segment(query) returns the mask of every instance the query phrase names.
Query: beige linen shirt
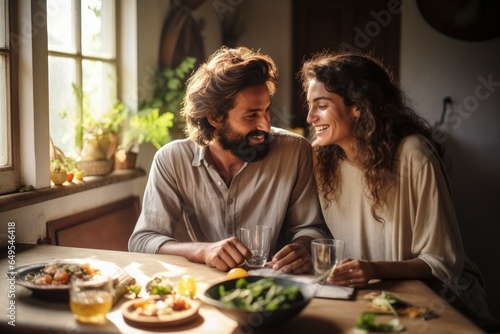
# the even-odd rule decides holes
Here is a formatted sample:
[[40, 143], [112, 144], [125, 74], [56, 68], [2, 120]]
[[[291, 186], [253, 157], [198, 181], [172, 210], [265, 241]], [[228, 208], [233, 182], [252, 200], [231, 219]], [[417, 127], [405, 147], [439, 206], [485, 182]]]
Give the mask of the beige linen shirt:
[[[228, 186], [212, 164], [205, 157], [206, 149], [198, 146], [189, 139], [173, 141], [162, 148], [155, 154], [144, 196], [142, 210], [134, 231], [129, 241], [129, 250], [137, 252], [156, 253], [162, 244], [170, 240], [176, 240], [176, 231], [185, 229], [189, 239], [181, 241], [213, 242], [234, 236], [239, 237], [239, 228], [254, 225], [268, 225], [273, 227], [272, 247], [270, 254], [274, 254], [283, 243], [282, 236], [288, 242], [302, 236], [308, 236], [313, 238], [324, 237], [326, 228], [322, 216], [312, 169], [311, 146], [305, 138], [279, 128], [271, 128], [272, 138], [270, 151], [263, 160], [244, 164]], [[279, 236], [283, 226], [284, 234]]]

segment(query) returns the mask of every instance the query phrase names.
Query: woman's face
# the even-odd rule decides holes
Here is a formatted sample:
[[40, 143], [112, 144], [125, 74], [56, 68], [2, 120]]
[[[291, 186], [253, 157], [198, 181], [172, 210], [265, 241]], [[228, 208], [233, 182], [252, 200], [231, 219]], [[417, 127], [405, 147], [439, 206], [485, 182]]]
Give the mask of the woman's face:
[[353, 128], [356, 118], [359, 117], [359, 111], [355, 106], [349, 107], [344, 104], [343, 99], [340, 95], [327, 91], [323, 83], [314, 79], [310, 81], [307, 94], [307, 100], [309, 107], [307, 122], [313, 125], [317, 136], [317, 144], [321, 146], [335, 144], [340, 146], [349, 157], [351, 147], [351, 143], [353, 139]]

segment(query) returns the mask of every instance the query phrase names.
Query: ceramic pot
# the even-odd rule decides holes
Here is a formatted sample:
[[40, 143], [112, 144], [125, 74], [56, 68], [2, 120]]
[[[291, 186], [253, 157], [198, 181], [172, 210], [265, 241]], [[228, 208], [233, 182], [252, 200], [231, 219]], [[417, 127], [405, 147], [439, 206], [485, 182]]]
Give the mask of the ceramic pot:
[[52, 182], [56, 185], [61, 185], [65, 182], [67, 181], [67, 173], [66, 171], [62, 172], [51, 171], [50, 173]]

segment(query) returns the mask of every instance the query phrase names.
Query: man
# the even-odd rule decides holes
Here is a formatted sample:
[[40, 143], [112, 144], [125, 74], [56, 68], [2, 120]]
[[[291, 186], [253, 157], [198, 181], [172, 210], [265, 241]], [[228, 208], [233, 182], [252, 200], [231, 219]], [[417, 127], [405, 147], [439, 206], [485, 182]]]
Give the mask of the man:
[[[251, 257], [251, 253], [238, 239], [240, 228], [255, 225], [268, 225], [273, 227], [271, 250], [273, 268], [285, 272], [303, 273], [311, 270], [310, 251], [310, 240], [324, 236], [324, 226], [313, 176], [310, 144], [304, 138], [284, 130], [270, 127], [270, 100], [277, 88], [277, 69], [271, 58], [242, 47], [233, 50], [223, 47], [212, 55], [189, 79], [182, 115], [186, 118], [189, 138], [171, 142], [160, 149], [155, 155], [144, 197], [142, 211], [129, 242], [129, 251], [180, 255], [194, 262], [205, 263], [222, 271], [227, 271]], [[187, 230], [190, 242], [181, 242], [174, 237], [179, 225]], [[276, 253], [278, 245], [290, 242]]]

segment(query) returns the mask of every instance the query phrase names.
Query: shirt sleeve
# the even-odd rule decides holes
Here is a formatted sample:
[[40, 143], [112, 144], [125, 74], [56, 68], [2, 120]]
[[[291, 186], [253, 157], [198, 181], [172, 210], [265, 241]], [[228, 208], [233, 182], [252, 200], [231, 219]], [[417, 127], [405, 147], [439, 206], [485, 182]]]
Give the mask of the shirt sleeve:
[[445, 283], [449, 283], [462, 272], [465, 256], [460, 232], [445, 174], [440, 161], [433, 153], [423, 159], [423, 163], [412, 179], [412, 187], [409, 207], [414, 206], [415, 214], [412, 223], [413, 234], [412, 247], [412, 253], [416, 255], [430, 266], [434, 277]]
[[180, 198], [175, 181], [171, 174], [171, 161], [168, 160], [168, 153], [169, 147], [164, 147], [155, 154], [149, 176], [144, 195], [142, 209], [134, 230], [129, 240], [129, 251], [147, 253], [157, 253], [162, 244], [171, 240], [175, 240], [174, 235], [176, 225], [182, 218], [182, 207]]
[[306, 140], [301, 140], [299, 146], [293, 149], [298, 149], [300, 153], [296, 163], [299, 163], [298, 171], [292, 192], [285, 220], [288, 227], [287, 240], [294, 240], [300, 237], [305, 236], [313, 238], [323, 238], [328, 235], [327, 228], [323, 217], [319, 200], [317, 188], [313, 173], [311, 145]]

